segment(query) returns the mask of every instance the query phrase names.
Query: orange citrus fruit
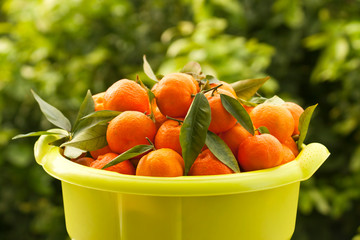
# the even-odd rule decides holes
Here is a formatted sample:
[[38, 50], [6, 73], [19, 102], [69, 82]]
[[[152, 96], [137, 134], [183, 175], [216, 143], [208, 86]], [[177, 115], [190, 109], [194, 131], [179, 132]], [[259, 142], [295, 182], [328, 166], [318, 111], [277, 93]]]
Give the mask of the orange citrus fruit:
[[294, 130], [292, 134], [293, 135], [299, 135], [300, 133], [298, 127], [299, 123], [299, 119], [301, 115], [304, 111], [304, 110], [302, 107], [295, 103], [291, 102], [286, 102], [281, 105], [285, 107], [289, 110], [293, 117], [294, 121]]
[[282, 144], [283, 152], [283, 159], [281, 163], [282, 164], [288, 163], [289, 162], [295, 159], [295, 157], [293, 153], [290, 149], [289, 147], [288, 147], [284, 144]]
[[269, 134], [262, 134], [260, 135], [255, 135], [247, 138], [239, 145], [238, 154], [238, 160], [239, 164], [243, 170], [248, 171], [258, 170], [277, 166], [281, 164], [283, 157], [283, 151], [282, 144], [273, 136]]
[[229, 147], [235, 156], [237, 156], [239, 144], [246, 138], [252, 136], [241, 124], [237, 123], [236, 122], [235, 126], [228, 130], [228, 131], [220, 133], [219, 136]]
[[[182, 155], [182, 149], [180, 143], [180, 138], [181, 123], [177, 121], [169, 119], [162, 124], [158, 130], [155, 136], [154, 144], [156, 149], [165, 148], [169, 148], [175, 151], [181, 155]], [[182, 120], [184, 119], [180, 119], [178, 120]]]
[[180, 117], [185, 117], [194, 97], [198, 91], [198, 87], [196, 84], [196, 80], [190, 75], [183, 73], [172, 73], [164, 76], [157, 84], [153, 91], [155, 96], [157, 105], [163, 115], [173, 117], [175, 118]]
[[145, 176], [167, 177], [171, 177], [182, 176], [184, 171], [184, 161], [182, 157], [175, 151], [171, 149], [166, 148], [162, 148], [151, 152], [141, 158], [137, 166], [136, 175]]
[[146, 90], [139, 85], [139, 84], [134, 81], [126, 79], [122, 79], [117, 81], [106, 90], [104, 97], [104, 106], [106, 110], [123, 111], [137, 111], [149, 114], [150, 105], [148, 96]]
[[250, 116], [256, 129], [257, 128], [264, 126], [269, 130], [270, 134], [276, 137], [280, 142], [284, 142], [286, 138], [290, 137], [294, 130], [294, 120], [291, 114], [285, 107], [278, 105], [264, 103], [258, 105], [251, 111]]
[[220, 82], [210, 84], [211, 89], [212, 88], [217, 86], [221, 84], [223, 85], [221, 86], [217, 89], [222, 89], [227, 91], [231, 93], [234, 96], [232, 97], [236, 97], [237, 96], [235, 91], [232, 86], [228, 83], [223, 81], [218, 81]]
[[103, 109], [105, 109], [104, 104], [104, 100], [105, 92], [101, 92], [101, 93], [96, 94], [92, 96], [92, 97], [94, 101], [95, 107], [95, 111], [105, 110]]
[[118, 116], [111, 120], [108, 126], [106, 134], [106, 138], [109, 146], [112, 151], [120, 154], [124, 152], [137, 145], [144, 144], [150, 144], [146, 138], [153, 142], [155, 135], [156, 131], [156, 127], [153, 121], [147, 116], [143, 113], [135, 111], [125, 111], [118, 115]]
[[[117, 172], [122, 174], [135, 175], [135, 169], [134, 167], [129, 160], [125, 160], [125, 161], [118, 163], [112, 166], [105, 169], [104, 170], [112, 171]], [[118, 156], [118, 154], [114, 153], [107, 153], [105, 154], [100, 156], [93, 162], [92, 162], [90, 166], [94, 168], [101, 169], [108, 163]]]
[[72, 160], [73, 162], [86, 166], [90, 166], [93, 161], [95, 160], [89, 157], [82, 157], [77, 159]]
[[214, 154], [208, 149], [206, 149], [198, 155], [198, 156], [191, 167], [189, 173], [187, 174], [191, 176], [204, 175], [217, 175], [234, 173], [233, 170], [232, 170], [214, 156]]
[[236, 123], [237, 122], [235, 118], [224, 108], [221, 101], [220, 94], [224, 94], [227, 95], [232, 96], [230, 92], [220, 89], [219, 89], [215, 91], [209, 91], [205, 93], [205, 96], [208, 100], [211, 110], [211, 120], [209, 128], [209, 130], [215, 133], [225, 132], [226, 131], [233, 127]]

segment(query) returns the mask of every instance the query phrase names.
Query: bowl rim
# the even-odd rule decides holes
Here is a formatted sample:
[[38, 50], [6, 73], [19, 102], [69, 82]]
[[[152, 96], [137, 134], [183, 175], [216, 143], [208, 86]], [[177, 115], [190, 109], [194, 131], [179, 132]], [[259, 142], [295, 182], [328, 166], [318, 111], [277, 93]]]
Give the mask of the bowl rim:
[[60, 154], [59, 147], [54, 146], [47, 144], [57, 137], [53, 135], [44, 135], [39, 138], [34, 147], [35, 160], [41, 165], [47, 173], [55, 178], [65, 182], [87, 188], [105, 191], [142, 195], [165, 196], [203, 196], [235, 194], [266, 190], [302, 181], [311, 177], [327, 158], [330, 154], [324, 145], [318, 143], [311, 143], [304, 147], [295, 160], [279, 166], [267, 169], [222, 175], [200, 176], [162, 177], [154, 177], [127, 175], [80, 165], [65, 158]]

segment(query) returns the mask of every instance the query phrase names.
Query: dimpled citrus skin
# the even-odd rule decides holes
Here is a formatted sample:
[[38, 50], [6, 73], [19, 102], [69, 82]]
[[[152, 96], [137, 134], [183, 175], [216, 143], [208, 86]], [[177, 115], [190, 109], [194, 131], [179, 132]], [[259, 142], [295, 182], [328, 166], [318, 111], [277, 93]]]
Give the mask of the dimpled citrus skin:
[[[112, 166], [105, 169], [104, 170], [117, 172], [123, 174], [131, 175], [135, 175], [135, 169], [134, 167], [129, 160], [125, 160], [125, 161], [118, 163]], [[92, 162], [90, 166], [94, 168], [101, 169], [108, 163], [118, 156], [118, 154], [114, 153], [107, 153], [105, 154], [100, 156], [93, 162]]]
[[295, 157], [292, 151], [284, 144], [282, 144], [283, 152], [283, 159], [281, 163], [282, 164], [284, 164], [289, 162], [295, 159]]
[[108, 110], [121, 111], [137, 111], [149, 114], [150, 110], [149, 99], [146, 90], [134, 81], [126, 79], [121, 79], [116, 82], [107, 89], [104, 96], [104, 109]]
[[297, 145], [295, 141], [292, 137], [288, 137], [288, 139], [287, 137], [283, 143], [285, 145], [292, 151], [295, 157], [299, 154], [299, 151]]
[[137, 166], [136, 175], [143, 176], [168, 177], [182, 176], [184, 171], [184, 161], [182, 157], [175, 151], [171, 149], [165, 148], [161, 148], [163, 149], [158, 149], [149, 153], [141, 158]]
[[190, 75], [183, 73], [170, 73], [172, 74], [165, 75], [157, 84], [153, 89], [156, 100], [157, 105], [163, 115], [173, 117], [175, 118], [180, 117], [185, 117], [194, 97], [198, 91], [198, 87], [194, 78]]
[[107, 129], [106, 136], [107, 141], [110, 148], [113, 152], [120, 154], [124, 152], [137, 145], [146, 144], [148, 145], [149, 143], [146, 138], [153, 142], [155, 135], [156, 131], [156, 127], [153, 121], [149, 117], [144, 114], [140, 112], [134, 111], [127, 111], [123, 112], [113, 119], [110, 122]]
[[304, 111], [304, 109], [300, 106], [298, 104], [291, 102], [286, 102], [281, 105], [285, 107], [289, 110], [293, 117], [294, 121], [294, 130], [292, 134], [292, 135], [296, 135], [300, 134], [298, 127], [299, 123], [299, 119], [301, 115]]
[[294, 120], [291, 114], [285, 107], [278, 105], [268, 104], [264, 103], [258, 105], [251, 111], [250, 116], [253, 122], [253, 125], [257, 128], [264, 126], [269, 130], [270, 134], [276, 137], [280, 142], [284, 142], [286, 138], [290, 137], [294, 130]]
[[104, 110], [105, 109], [104, 105], [105, 99], [104, 101], [105, 92], [101, 92], [101, 93], [96, 94], [92, 96], [92, 97], [94, 101], [95, 112], [96, 111]]
[[92, 151], [90, 151], [90, 155], [95, 159], [96, 159], [101, 155], [103, 155], [107, 153], [112, 152], [112, 151], [108, 145], [105, 146], [105, 147]]
[[219, 88], [216, 92], [211, 91], [207, 92], [206, 91], [205, 96], [208, 100], [211, 110], [211, 120], [209, 128], [210, 131], [215, 133], [219, 133], [224, 132], [230, 129], [235, 125], [237, 121], [236, 120], [223, 106], [221, 101], [220, 94], [224, 94], [229, 96], [233, 95], [227, 91], [220, 89]]
[[227, 91], [231, 93], [234, 96], [232, 97], [236, 97], [237, 96], [235, 91], [232, 86], [228, 83], [223, 81], [218, 81], [220, 82], [210, 84], [211, 89], [212, 88], [217, 86], [221, 84], [223, 85], [221, 86], [217, 89], [222, 89]]
[[90, 164], [95, 160], [89, 157], [83, 157], [81, 158], [72, 160], [72, 161], [81, 165], [88, 166], [92, 165]]
[[232, 170], [220, 161], [213, 155], [209, 149], [206, 149], [198, 155], [198, 156], [191, 167], [189, 172], [188, 174], [189, 176], [208, 175], [214, 175], [229, 174], [234, 173]]
[[[158, 130], [156, 134], [154, 142], [156, 150], [157, 149], [164, 148], [168, 148], [172, 149], [181, 155], [182, 155], [182, 150], [179, 137], [180, 137], [181, 123], [178, 122], [174, 120], [169, 119], [162, 124]], [[183, 120], [183, 118], [182, 118], [178, 120]]]
[[235, 126], [228, 130], [228, 131], [220, 133], [219, 136], [228, 146], [236, 157], [236, 154], [237, 156], [239, 144], [246, 138], [252, 136], [241, 124], [237, 123], [236, 122]]
[[269, 134], [262, 134], [260, 135], [255, 135], [247, 138], [239, 145], [238, 154], [238, 161], [241, 168], [246, 171], [250, 171], [264, 169], [274, 167], [280, 165], [283, 159], [283, 148], [281, 143], [273, 136]]

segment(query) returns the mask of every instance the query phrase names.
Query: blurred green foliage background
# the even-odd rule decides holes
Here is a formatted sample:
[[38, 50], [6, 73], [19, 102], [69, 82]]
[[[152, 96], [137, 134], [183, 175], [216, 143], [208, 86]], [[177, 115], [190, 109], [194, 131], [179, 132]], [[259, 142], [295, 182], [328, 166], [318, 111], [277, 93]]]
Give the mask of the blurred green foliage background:
[[44, 118], [30, 93], [30, 89], [34, 89], [42, 97], [73, 119], [88, 88], [94, 93], [103, 91], [115, 81], [122, 78], [134, 78], [137, 73], [144, 77], [142, 70], [142, 57], [144, 53], [158, 74], [179, 71], [184, 64], [191, 60], [200, 62], [205, 73], [216, 75], [219, 79], [230, 82], [242, 79], [271, 75], [271, 80], [262, 87], [261, 94], [268, 97], [276, 94], [286, 100], [294, 101], [305, 107], [318, 103], [306, 142], [321, 142], [329, 148], [331, 156], [311, 179], [302, 183], [299, 202], [299, 208], [294, 240], [327, 239], [359, 239], [360, 209], [360, 2], [356, 0], [240, 0], [170, 0], [166, 1], [122, 0], [36, 0], [2, 0], [0, 4], [0, 153], [0, 239], [21, 239], [25, 240], [42, 239], [67, 239], [64, 220], [60, 182], [50, 177], [34, 162], [33, 145], [36, 139], [10, 140], [16, 134], [48, 129], [52, 127]]

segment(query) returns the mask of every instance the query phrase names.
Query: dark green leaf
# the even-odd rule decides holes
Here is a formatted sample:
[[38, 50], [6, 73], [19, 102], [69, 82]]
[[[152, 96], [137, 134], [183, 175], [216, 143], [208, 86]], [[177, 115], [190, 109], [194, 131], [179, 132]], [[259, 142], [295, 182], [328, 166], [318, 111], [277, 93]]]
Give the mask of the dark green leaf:
[[235, 117], [238, 122], [250, 133], [254, 136], [254, 129], [252, 121], [249, 115], [243, 106], [234, 98], [224, 94], [220, 94], [221, 102], [224, 107], [231, 115]]
[[253, 96], [258, 90], [270, 77], [266, 77], [264, 78], [252, 79], [242, 80], [232, 83], [231, 85], [234, 89], [238, 97], [242, 99], [247, 100]]
[[72, 147], [78, 148], [85, 151], [91, 151], [99, 149], [106, 146], [107, 145], [106, 136], [107, 124], [102, 123], [104, 124], [97, 124], [87, 128], [83, 128], [81, 131], [77, 132], [71, 140], [61, 145], [61, 147], [71, 146]]
[[206, 144], [210, 151], [223, 163], [235, 172], [239, 174], [240, 170], [236, 159], [232, 152], [225, 142], [218, 136], [214, 133], [210, 131], [207, 132], [206, 140]]
[[312, 116], [314, 111], [318, 104], [317, 104], [307, 107], [301, 115], [299, 119], [299, 123], [298, 128], [300, 132], [299, 139], [297, 142], [298, 149], [301, 150], [302, 148], [302, 146], [307, 134], [310, 122]]
[[21, 138], [30, 137], [36, 136], [47, 135], [59, 135], [59, 133], [57, 133], [46, 131], [39, 131], [37, 132], [32, 132], [25, 134], [21, 134], [17, 135], [12, 138], [13, 140]]
[[64, 143], [68, 141], [69, 140], [69, 136], [65, 136], [65, 137], [60, 138], [54, 141], [49, 143], [49, 145], [51, 145], [59, 147]]
[[138, 145], [128, 150], [121, 154], [105, 165], [102, 169], [105, 169], [112, 166], [129, 159], [140, 155], [147, 152], [152, 149], [153, 149], [153, 146], [151, 145]]
[[180, 142], [182, 149], [182, 155], [184, 159], [185, 165], [185, 176], [187, 174], [198, 155], [203, 147], [205, 143], [208, 128], [210, 124], [211, 118], [211, 111], [209, 103], [203, 93], [198, 93], [195, 97], [185, 118], [182, 126], [180, 132]]
[[256, 130], [258, 130], [260, 134], [270, 134], [270, 133], [267, 127], [263, 126], [260, 127]]
[[186, 73], [193, 73], [197, 75], [200, 75], [202, 71], [201, 67], [199, 63], [194, 61], [192, 61], [188, 63], [182, 68], [183, 69], [179, 72]]
[[82, 118], [87, 115], [93, 112], [95, 112], [95, 104], [91, 93], [89, 89], [80, 107], [76, 120], [74, 124], [73, 131], [75, 131], [79, 124]]
[[154, 73], [150, 65], [147, 60], [145, 54], [143, 57], [143, 69], [145, 74], [151, 79], [157, 82], [158, 82], [158, 78], [157, 77]]
[[71, 124], [69, 120], [57, 109], [51, 105], [46, 102], [40, 97], [32, 90], [31, 91], [35, 99], [38, 103], [42, 112], [48, 120], [49, 121], [56, 126], [61, 128], [69, 132], [71, 131]]

